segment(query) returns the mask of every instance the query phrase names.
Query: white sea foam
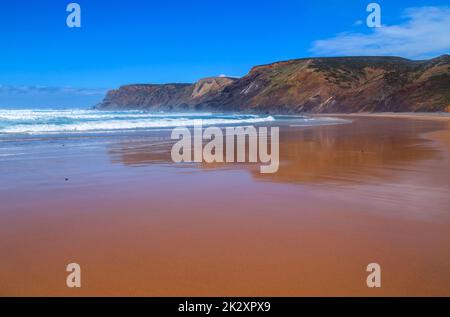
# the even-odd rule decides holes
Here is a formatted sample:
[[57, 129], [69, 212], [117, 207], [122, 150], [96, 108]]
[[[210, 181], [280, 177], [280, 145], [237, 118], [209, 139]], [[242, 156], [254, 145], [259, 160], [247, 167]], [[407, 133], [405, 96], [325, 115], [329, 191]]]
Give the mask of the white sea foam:
[[158, 118], [163, 117], [202, 116], [213, 115], [210, 113], [150, 113], [139, 111], [101, 111], [103, 112], [92, 110], [4, 110], [0, 109], [0, 120], [15, 120], [19, 121], [30, 120], [66, 119], [103, 119], [126, 118]]
[[185, 126], [193, 126], [200, 118], [203, 125], [216, 125], [249, 124], [274, 121], [275, 120], [272, 116], [216, 114], [206, 113], [150, 113], [139, 111], [107, 111], [85, 110], [0, 110], [0, 133], [7, 134], [35, 134], [79, 132], [112, 131], [159, 128], [165, 128]]
[[200, 119], [203, 126], [214, 125], [248, 125], [279, 120], [289, 122], [291, 127], [300, 127], [327, 124], [349, 123], [349, 121], [341, 119], [324, 117], [318, 118], [311, 118], [300, 116], [277, 116], [246, 114], [187, 113], [153, 113], [142, 111], [108, 111], [86, 110], [41, 110], [37, 109], [17, 110], [0, 110], [0, 135], [17, 134], [38, 134], [79, 133], [100, 133], [123, 131], [130, 131], [144, 129], [163, 129], [177, 127], [194, 126]]

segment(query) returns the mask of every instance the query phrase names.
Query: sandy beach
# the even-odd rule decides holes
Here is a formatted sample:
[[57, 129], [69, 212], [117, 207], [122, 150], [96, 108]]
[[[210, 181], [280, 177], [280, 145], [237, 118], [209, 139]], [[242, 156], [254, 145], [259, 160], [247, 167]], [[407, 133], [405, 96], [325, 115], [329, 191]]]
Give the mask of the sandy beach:
[[[369, 296], [450, 296], [450, 119], [445, 118], [390, 115], [379, 116], [335, 116], [352, 120], [350, 124], [308, 127], [282, 126], [280, 136], [280, 171], [272, 176], [259, 173], [258, 166], [246, 164], [223, 165], [211, 164], [176, 165], [170, 161], [171, 142], [167, 132], [146, 132], [116, 136], [71, 137], [28, 141], [2, 142], [2, 146], [20, 148], [20, 156], [0, 156], [0, 296]], [[80, 263], [82, 270], [82, 288], [67, 289], [65, 265], [73, 262]], [[369, 289], [366, 285], [366, 266], [374, 261], [382, 266], [382, 289]]]
[[[392, 112], [370, 113], [360, 112], [362, 113], [340, 114], [331, 114], [332, 116], [341, 117], [362, 117], [385, 118], [397, 118], [410, 119], [421, 120], [444, 121], [450, 121], [450, 112], [423, 113], [417, 112], [419, 113], [405, 112], [401, 113], [397, 112], [397, 113]], [[330, 114], [324, 115], [317, 114], [313, 116], [319, 117], [324, 116], [330, 116]]]

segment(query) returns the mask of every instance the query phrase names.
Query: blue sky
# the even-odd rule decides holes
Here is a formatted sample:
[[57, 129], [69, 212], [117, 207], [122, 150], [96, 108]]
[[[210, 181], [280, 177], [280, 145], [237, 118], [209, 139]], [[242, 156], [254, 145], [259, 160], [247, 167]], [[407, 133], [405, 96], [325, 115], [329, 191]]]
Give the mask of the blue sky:
[[[132, 83], [192, 82], [204, 77], [224, 74], [234, 76], [244, 76], [252, 66], [287, 59], [314, 56], [364, 55], [398, 55], [415, 59], [432, 57], [450, 52], [450, 38], [447, 34], [450, 27], [449, 1], [389, 0], [384, 1], [348, 0], [303, 1], [299, 0], [230, 0], [226, 1], [182, 0], [155, 1], [151, 0], [77, 0], [81, 7], [81, 28], [67, 28], [66, 23], [66, 5], [72, 1], [52, 0], [33, 1], [3, 1], [0, 10], [0, 107], [32, 104], [81, 106], [91, 104], [102, 97], [106, 89]], [[368, 28], [365, 22], [367, 16], [366, 7], [371, 1], [381, 4], [383, 28], [375, 29]]]

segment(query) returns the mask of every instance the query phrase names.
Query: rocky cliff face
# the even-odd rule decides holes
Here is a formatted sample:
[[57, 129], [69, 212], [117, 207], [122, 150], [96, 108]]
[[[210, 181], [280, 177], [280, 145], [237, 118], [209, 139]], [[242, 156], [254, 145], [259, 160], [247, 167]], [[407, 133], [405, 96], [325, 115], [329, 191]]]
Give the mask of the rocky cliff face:
[[199, 80], [195, 85], [191, 97], [201, 102], [201, 99], [206, 97], [207, 98], [219, 93], [227, 86], [235, 82], [237, 79], [230, 78], [226, 77], [210, 77], [212, 78], [207, 78]]
[[119, 89], [109, 91], [102, 103], [95, 107], [99, 109], [143, 109], [166, 110], [170, 110], [173, 108], [179, 108], [188, 107], [187, 102], [193, 91], [193, 86], [190, 84], [166, 84], [162, 85], [142, 84], [137, 85], [129, 85], [121, 87]]
[[255, 67], [245, 76], [239, 79], [218, 77], [204, 79], [194, 84], [140, 85], [125, 86], [108, 93], [105, 99], [97, 108], [104, 109], [188, 110], [231, 111], [274, 113], [333, 113], [399, 111], [450, 111], [450, 55], [445, 55], [438, 58], [424, 61], [415, 61], [394, 57], [363, 57], [317, 58], [293, 60]]

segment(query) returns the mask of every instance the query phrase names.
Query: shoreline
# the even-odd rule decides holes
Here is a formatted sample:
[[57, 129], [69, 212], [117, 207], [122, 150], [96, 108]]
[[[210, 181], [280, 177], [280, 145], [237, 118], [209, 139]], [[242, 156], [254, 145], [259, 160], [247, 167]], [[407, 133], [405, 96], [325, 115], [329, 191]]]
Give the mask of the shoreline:
[[423, 113], [403, 112], [399, 113], [389, 112], [384, 112], [380, 113], [355, 113], [343, 114], [339, 113], [319, 114], [311, 114], [312, 117], [325, 117], [329, 116], [350, 117], [366, 117], [387, 118], [397, 118], [410, 119], [429, 120], [446, 121], [450, 121], [450, 113], [439, 112], [433, 113]]

